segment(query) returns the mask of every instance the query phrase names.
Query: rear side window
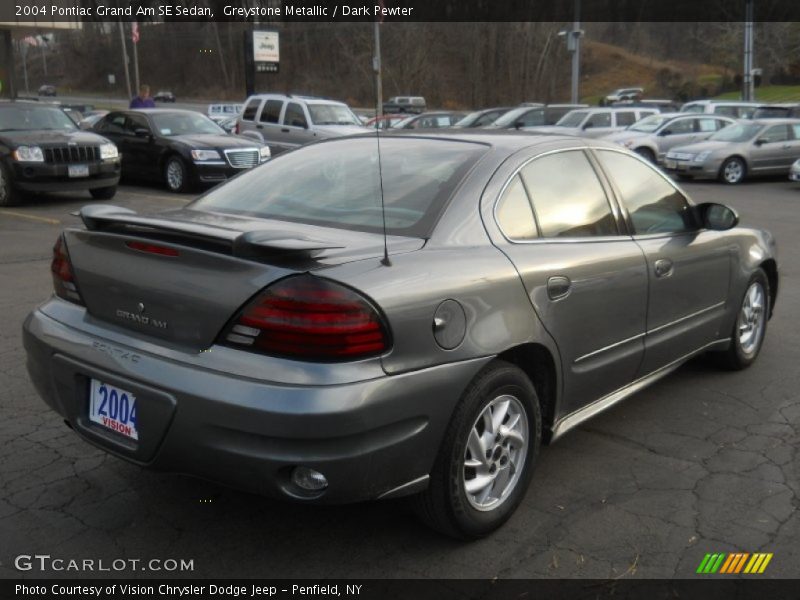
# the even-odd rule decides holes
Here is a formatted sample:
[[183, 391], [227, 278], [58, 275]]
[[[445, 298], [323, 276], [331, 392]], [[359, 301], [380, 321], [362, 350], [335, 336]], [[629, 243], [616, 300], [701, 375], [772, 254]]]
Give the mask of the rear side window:
[[702, 118], [696, 120], [697, 127], [697, 131], [702, 132], [713, 132], [721, 128], [725, 122], [716, 119], [708, 118]]
[[758, 139], [764, 140], [767, 143], [772, 143], [786, 141], [790, 139], [789, 127], [786, 125], [778, 125], [770, 127], [760, 134]]
[[642, 161], [618, 152], [599, 150], [597, 155], [619, 190], [636, 234], [681, 233], [696, 229], [694, 215], [686, 198], [651, 167]]
[[255, 120], [256, 114], [261, 101], [258, 99], [251, 99], [247, 104], [244, 109], [242, 116], [242, 120], [249, 121]]
[[283, 104], [283, 100], [268, 100], [265, 104], [260, 117], [261, 122], [276, 124], [278, 123], [280, 114]]
[[519, 175], [517, 173], [507, 187], [498, 203], [496, 213], [498, 224], [506, 237], [510, 240], [514, 241], [535, 239], [537, 235], [536, 225], [530, 202]]
[[341, 138], [307, 146], [277, 156], [258, 168], [242, 174], [191, 204], [191, 209], [244, 215], [253, 217], [369, 232], [382, 233], [383, 213], [381, 209], [381, 182], [385, 207], [386, 230], [391, 235], [428, 237], [450, 196], [472, 166], [489, 148], [477, 143], [409, 137], [384, 138], [380, 141], [382, 182], [379, 176], [379, 161], [374, 137], [366, 138]]
[[525, 186], [529, 192], [542, 237], [548, 238], [567, 237], [588, 237], [618, 235], [618, 231], [604, 190], [583, 151], [565, 151], [535, 159], [522, 169], [521, 173]]
[[616, 116], [617, 120], [617, 126], [628, 126], [632, 124], [636, 121], [636, 116], [634, 112], [618, 112]]

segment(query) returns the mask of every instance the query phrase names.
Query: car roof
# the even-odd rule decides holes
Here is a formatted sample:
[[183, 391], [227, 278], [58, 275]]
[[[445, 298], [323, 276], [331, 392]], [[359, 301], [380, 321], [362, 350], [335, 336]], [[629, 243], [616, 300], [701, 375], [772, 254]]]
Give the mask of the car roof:
[[683, 106], [695, 104], [700, 105], [707, 105], [711, 104], [720, 105], [751, 106], [759, 106], [762, 104], [755, 102], [743, 101], [729, 100], [707, 99], [701, 99], [703, 100], [698, 100], [686, 102]]
[[[497, 151], [509, 155], [523, 149], [559, 142], [565, 143], [565, 147], [572, 146], [577, 148], [586, 147], [609, 148], [619, 150], [620, 146], [612, 142], [566, 135], [557, 133], [531, 133], [514, 130], [498, 129], [457, 129], [443, 128], [439, 130], [426, 130], [422, 132], [418, 130], [397, 131], [391, 130], [380, 137], [392, 137], [402, 138], [411, 137], [435, 140], [450, 141], [464, 141], [490, 146]], [[367, 133], [340, 139], [351, 139], [355, 137], [375, 138], [374, 133]]]

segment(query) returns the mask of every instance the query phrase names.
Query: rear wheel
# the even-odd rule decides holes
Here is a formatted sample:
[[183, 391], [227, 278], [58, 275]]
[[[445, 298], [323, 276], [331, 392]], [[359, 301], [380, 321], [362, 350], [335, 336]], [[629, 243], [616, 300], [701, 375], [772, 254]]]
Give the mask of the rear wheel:
[[93, 198], [99, 200], [107, 200], [112, 199], [115, 195], [117, 191], [117, 185], [100, 188], [91, 189], [90, 193]]
[[0, 163], [0, 206], [14, 206], [20, 203], [22, 199], [20, 192], [14, 188], [12, 180], [9, 171], [6, 166]]
[[756, 360], [764, 341], [770, 307], [770, 299], [769, 282], [763, 270], [759, 269], [751, 277], [744, 295], [731, 336], [730, 346], [726, 352], [720, 353], [719, 358], [723, 366], [732, 370], [741, 370], [747, 368]]
[[541, 413], [536, 391], [524, 372], [515, 366], [501, 361], [495, 361], [480, 373], [466, 390], [454, 414], [432, 471], [429, 488], [414, 498], [416, 511], [428, 525], [448, 535], [462, 539], [477, 539], [499, 528], [514, 512], [526, 492], [541, 442]]
[[722, 181], [729, 184], [736, 184], [741, 183], [745, 178], [747, 169], [743, 160], [737, 157], [733, 157], [726, 160], [721, 167], [719, 176]]
[[178, 156], [172, 156], [166, 161], [164, 169], [164, 177], [167, 188], [171, 191], [177, 193], [182, 193], [188, 191], [189, 187], [188, 174], [187, 168], [183, 160]]

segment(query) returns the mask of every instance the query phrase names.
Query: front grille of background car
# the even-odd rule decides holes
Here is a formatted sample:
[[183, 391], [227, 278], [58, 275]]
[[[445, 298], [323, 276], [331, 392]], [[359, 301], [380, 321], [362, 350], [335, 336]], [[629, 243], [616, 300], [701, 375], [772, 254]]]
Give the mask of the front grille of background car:
[[45, 163], [83, 163], [96, 161], [100, 161], [100, 150], [98, 146], [87, 146], [69, 145], [71, 146], [50, 147], [44, 148]]
[[231, 167], [244, 169], [245, 168], [251, 168], [255, 166], [259, 163], [259, 149], [238, 149], [236, 150], [225, 150], [224, 152], [228, 162]]

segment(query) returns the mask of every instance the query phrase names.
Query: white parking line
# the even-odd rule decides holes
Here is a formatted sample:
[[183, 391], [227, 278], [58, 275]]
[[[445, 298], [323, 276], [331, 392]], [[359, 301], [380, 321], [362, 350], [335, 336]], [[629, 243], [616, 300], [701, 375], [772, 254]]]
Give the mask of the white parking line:
[[30, 220], [34, 221], [43, 222], [53, 225], [58, 225], [62, 223], [60, 220], [52, 218], [33, 215], [11, 211], [4, 210], [0, 210], [0, 216], [6, 216], [13, 217]]

